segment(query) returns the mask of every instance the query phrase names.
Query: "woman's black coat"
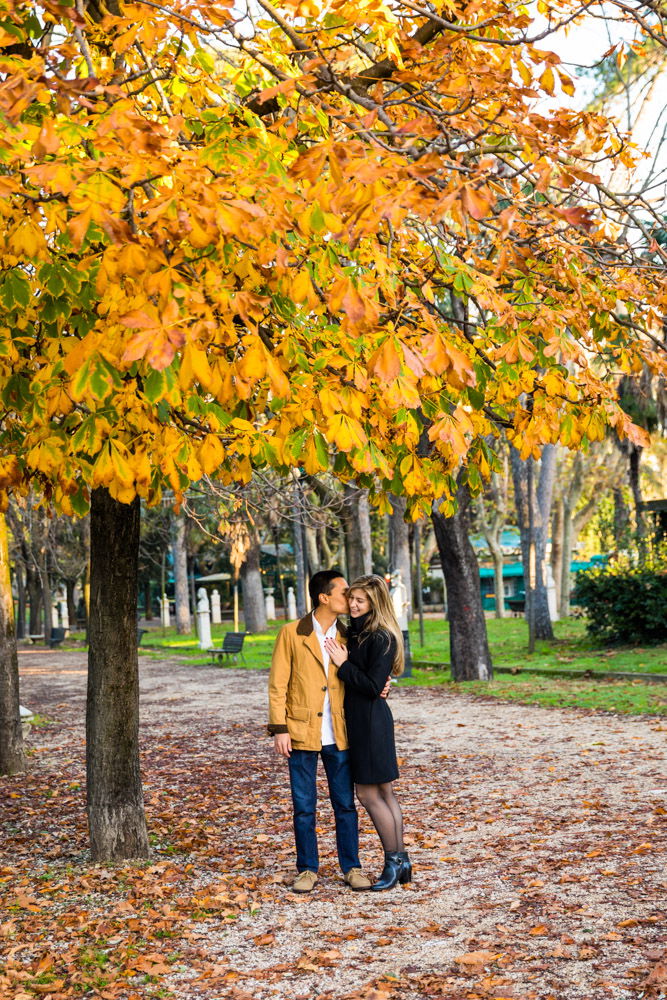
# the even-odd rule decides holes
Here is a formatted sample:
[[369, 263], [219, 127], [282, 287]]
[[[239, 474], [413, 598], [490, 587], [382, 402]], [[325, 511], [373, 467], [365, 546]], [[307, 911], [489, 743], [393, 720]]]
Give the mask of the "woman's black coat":
[[338, 669], [338, 675], [345, 685], [344, 708], [353, 780], [359, 784], [378, 784], [394, 780], [399, 777], [395, 750], [393, 717], [386, 700], [379, 697], [391, 672], [396, 650], [396, 641], [393, 636], [381, 629], [360, 638], [368, 615], [352, 619], [348, 635], [348, 658]]

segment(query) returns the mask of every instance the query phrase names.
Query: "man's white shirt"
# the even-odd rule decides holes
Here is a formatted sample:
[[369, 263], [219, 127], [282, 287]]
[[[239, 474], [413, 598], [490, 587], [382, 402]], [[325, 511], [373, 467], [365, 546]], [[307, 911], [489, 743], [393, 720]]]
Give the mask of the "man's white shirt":
[[[325, 634], [313, 611], [312, 616], [313, 627], [319, 642], [322, 654], [322, 661], [328, 678], [330, 658], [328, 653], [325, 648], [325, 638], [331, 638], [335, 639], [337, 635], [337, 624], [335, 620]], [[335, 739], [333, 727], [329, 692], [327, 687], [325, 694], [322, 716], [322, 720], [321, 741], [323, 746], [335, 744]]]

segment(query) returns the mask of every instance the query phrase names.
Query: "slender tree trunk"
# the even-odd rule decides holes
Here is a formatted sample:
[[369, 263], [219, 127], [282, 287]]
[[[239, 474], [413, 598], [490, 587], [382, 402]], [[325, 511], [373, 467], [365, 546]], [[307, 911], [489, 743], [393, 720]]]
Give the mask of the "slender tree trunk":
[[39, 576], [32, 566], [26, 566], [26, 585], [29, 597], [29, 622], [28, 627], [30, 635], [37, 635], [41, 634], [41, 615], [42, 595], [41, 584]]
[[98, 488], [92, 492], [90, 526], [91, 548], [87, 717], [86, 715], [88, 816], [92, 855], [95, 860], [109, 861], [149, 855], [139, 760], [139, 698], [138, 659], [136, 638], [140, 504], [138, 499], [127, 505], [115, 501], [106, 489]]
[[469, 519], [470, 497], [467, 487], [460, 483], [457, 496], [459, 506], [456, 514], [451, 517], [445, 517], [433, 506], [432, 520], [446, 584], [450, 635], [450, 656], [452, 680], [490, 680], [493, 673], [481, 596], [479, 566], [469, 538]]
[[406, 589], [409, 605], [407, 610], [408, 620], [412, 619], [413, 613], [412, 561], [410, 548], [409, 527], [405, 520], [405, 514], [407, 503], [406, 498], [391, 495], [389, 499], [393, 509], [389, 519], [388, 548], [388, 561], [390, 571], [399, 571]]
[[616, 549], [621, 550], [626, 547], [628, 542], [629, 528], [629, 511], [621, 487], [614, 487], [613, 491], [614, 509], [614, 536]]
[[310, 525], [306, 525], [305, 530], [305, 542], [309, 574], [310, 577], [316, 572], [323, 568], [318, 546], [317, 532], [314, 526]]
[[76, 583], [76, 579], [66, 579], [65, 582], [67, 606], [68, 608], [68, 616], [70, 624], [70, 630], [74, 630], [76, 627], [76, 606], [74, 598]]
[[240, 575], [242, 587], [244, 620], [246, 632], [254, 634], [266, 631], [267, 624], [264, 595], [260, 570], [260, 543], [258, 538], [247, 551], [245, 560], [240, 569]]
[[20, 714], [19, 689], [19, 675], [9, 561], [6, 515], [0, 513], [0, 774], [12, 775], [24, 771], [25, 763]]
[[293, 489], [293, 521], [292, 525], [293, 537], [293, 546], [296, 574], [296, 604], [297, 614], [300, 618], [305, 615], [307, 606], [307, 557], [304, 544], [303, 519], [303, 513], [299, 488], [295, 482]]
[[173, 535], [172, 548], [174, 567], [176, 632], [180, 635], [190, 634], [192, 627], [189, 598], [187, 549], [186, 542], [186, 522], [184, 513], [173, 514]]
[[559, 613], [560, 618], [568, 617], [570, 613], [571, 579], [571, 565], [574, 540], [573, 533], [573, 513], [569, 506], [565, 504], [563, 513], [562, 552], [560, 590]]
[[15, 575], [18, 601], [16, 621], [16, 635], [17, 639], [24, 639], [26, 635], [26, 607], [27, 599], [24, 572], [24, 567], [22, 559], [18, 558], [15, 561]]
[[356, 487], [346, 484], [344, 488], [345, 508], [343, 516], [348, 582], [358, 578], [372, 573], [372, 553], [370, 515], [367, 492]]
[[43, 535], [41, 538], [39, 547], [38, 570], [40, 581], [42, 602], [44, 614], [44, 642], [48, 645], [51, 637], [51, 633], [53, 625], [53, 614], [51, 588], [51, 584], [48, 566], [48, 548], [47, 543], [48, 527], [45, 523], [41, 526], [40, 531], [43, 529]]
[[[546, 582], [546, 545], [555, 469], [555, 447], [547, 444], [543, 449], [538, 483], [530, 497], [528, 486], [528, 463], [534, 459], [522, 460], [515, 448], [511, 447], [511, 463], [521, 541], [524, 580], [528, 582], [531, 542], [535, 548], [535, 589], [533, 594], [535, 637], [539, 639], [554, 639], [549, 609]], [[532, 518], [534, 528], [534, 539], [530, 538], [529, 526]], [[528, 506], [532, 504], [532, 517]], [[528, 585], [526, 591], [528, 597]]]
[[151, 587], [151, 580], [144, 581], [143, 588], [144, 616], [148, 621], [153, 619]]
[[644, 538], [646, 533], [644, 516], [642, 508], [643, 501], [641, 487], [641, 479], [640, 472], [643, 449], [639, 446], [630, 443], [628, 476], [633, 499], [635, 514], [635, 521], [637, 538], [641, 542]]
[[562, 593], [563, 557], [563, 529], [564, 505], [562, 495], [554, 502], [551, 524], [551, 549], [550, 562], [556, 590], [556, 600], [559, 611], [559, 617], [563, 618], [561, 598]]

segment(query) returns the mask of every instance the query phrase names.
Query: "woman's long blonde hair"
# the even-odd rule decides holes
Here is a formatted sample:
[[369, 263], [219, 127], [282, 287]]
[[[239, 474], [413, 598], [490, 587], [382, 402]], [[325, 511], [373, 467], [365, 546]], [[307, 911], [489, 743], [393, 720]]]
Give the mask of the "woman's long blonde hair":
[[391, 672], [393, 676], [399, 676], [404, 670], [405, 658], [403, 636], [396, 617], [387, 585], [382, 577], [374, 575], [368, 575], [357, 578], [350, 584], [347, 591], [348, 595], [355, 591], [362, 591], [367, 597], [370, 604], [369, 618], [361, 635], [360, 641], [371, 633], [380, 630], [384, 631], [388, 637], [392, 636], [396, 641], [396, 652]]

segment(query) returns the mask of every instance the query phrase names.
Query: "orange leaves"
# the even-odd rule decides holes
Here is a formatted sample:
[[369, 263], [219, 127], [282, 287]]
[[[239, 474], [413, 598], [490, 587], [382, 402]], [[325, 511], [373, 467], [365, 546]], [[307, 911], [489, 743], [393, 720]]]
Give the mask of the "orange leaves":
[[397, 348], [396, 339], [391, 337], [386, 339], [379, 349], [372, 355], [368, 363], [369, 371], [379, 377], [382, 381], [389, 382], [397, 378], [401, 371], [401, 359], [400, 348]]
[[471, 186], [465, 186], [462, 191], [461, 196], [462, 205], [465, 211], [476, 220], [480, 220], [486, 217], [489, 213], [492, 203], [492, 198], [489, 192], [485, 188], [478, 189]]
[[173, 360], [176, 350], [183, 345], [185, 338], [184, 324], [180, 320], [178, 303], [172, 298], [163, 313], [159, 316], [156, 309], [148, 303], [144, 309], [136, 310], [122, 317], [121, 322], [126, 328], [140, 331], [128, 341], [122, 357], [123, 362], [128, 363], [144, 358], [156, 370], [164, 370]]

